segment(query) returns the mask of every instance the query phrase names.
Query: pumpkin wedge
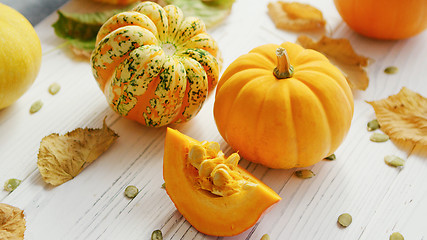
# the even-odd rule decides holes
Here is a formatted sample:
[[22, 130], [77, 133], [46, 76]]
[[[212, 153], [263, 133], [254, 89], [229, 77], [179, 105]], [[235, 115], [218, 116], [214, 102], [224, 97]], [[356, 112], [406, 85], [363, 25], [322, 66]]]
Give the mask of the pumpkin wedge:
[[236, 235], [248, 229], [254, 225], [266, 209], [281, 200], [280, 196], [254, 176], [238, 165], [239, 155], [234, 153], [227, 157], [220, 151], [218, 142], [200, 142], [173, 129], [168, 128], [165, 141], [163, 169], [163, 174], [167, 193], [179, 211], [193, 227], [204, 234], [216, 236], [231, 236]]

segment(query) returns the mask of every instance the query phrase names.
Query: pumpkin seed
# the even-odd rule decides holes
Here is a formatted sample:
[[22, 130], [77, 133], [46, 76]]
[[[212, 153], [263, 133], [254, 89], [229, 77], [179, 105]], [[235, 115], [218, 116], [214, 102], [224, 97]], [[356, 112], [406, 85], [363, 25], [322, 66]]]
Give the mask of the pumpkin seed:
[[226, 169], [223, 168], [219, 168], [214, 171], [216, 172], [213, 172], [213, 183], [214, 185], [219, 187], [224, 186], [228, 183], [231, 178], [230, 174], [228, 173]]
[[376, 132], [374, 133], [370, 136], [370, 140], [374, 142], [384, 142], [389, 140], [389, 136], [385, 134]]
[[392, 155], [388, 155], [384, 157], [384, 162], [390, 166], [395, 167], [400, 167], [404, 166], [405, 162], [405, 160], [399, 157]]
[[188, 159], [189, 161], [194, 167], [199, 168], [199, 166], [200, 164], [207, 154], [206, 150], [203, 146], [196, 144], [191, 147], [188, 155]]
[[216, 166], [216, 164], [212, 161], [208, 160], [204, 160], [200, 165], [199, 170], [199, 176], [204, 177], [209, 177], [213, 170]]
[[338, 217], [338, 223], [343, 227], [348, 227], [352, 222], [352, 216], [350, 214], [346, 213], [342, 214]]
[[242, 188], [245, 190], [248, 190], [257, 186], [257, 184], [252, 182], [246, 182], [246, 181], [242, 184]]
[[328, 160], [331, 161], [336, 159], [336, 155], [335, 154], [331, 154], [330, 156], [324, 158], [324, 160]]
[[127, 186], [125, 190], [125, 195], [129, 198], [133, 198], [137, 196], [135, 195], [137, 195], [139, 191], [137, 187], [132, 185], [128, 185], [130, 186]]
[[54, 95], [59, 92], [60, 88], [61, 88], [59, 84], [57, 83], [53, 83], [49, 86], [48, 90], [51, 95]]
[[43, 102], [40, 100], [38, 100], [34, 102], [31, 106], [29, 111], [31, 115], [32, 114], [35, 113], [39, 111], [43, 105]]
[[212, 157], [216, 157], [219, 151], [220, 151], [220, 147], [219, 143], [215, 142], [206, 142], [206, 143], [202, 145], [206, 148], [208, 155]]
[[240, 161], [240, 157], [238, 153], [234, 153], [232, 154], [226, 159], [225, 163], [233, 166], [237, 166], [239, 161]]
[[386, 68], [385, 68], [384, 72], [387, 74], [394, 74], [398, 72], [398, 68], [394, 66], [390, 66]]
[[374, 119], [367, 123], [367, 130], [369, 131], [373, 131], [380, 128], [380, 126], [377, 120], [378, 119]]
[[264, 234], [261, 238], [260, 240], [270, 240], [270, 238], [268, 234]]
[[404, 239], [403, 235], [398, 232], [395, 232], [391, 234], [389, 240], [404, 240]]
[[151, 236], [151, 240], [163, 240], [163, 238], [161, 230], [156, 230], [154, 231], [153, 231]]
[[12, 179], [9, 179], [5, 182], [4, 186], [4, 190], [11, 192], [13, 191], [20, 185], [21, 181], [21, 180], [13, 178], [10, 178]]
[[303, 170], [299, 170], [295, 172], [295, 175], [300, 178], [305, 179], [311, 178], [316, 175], [310, 170], [305, 169]]

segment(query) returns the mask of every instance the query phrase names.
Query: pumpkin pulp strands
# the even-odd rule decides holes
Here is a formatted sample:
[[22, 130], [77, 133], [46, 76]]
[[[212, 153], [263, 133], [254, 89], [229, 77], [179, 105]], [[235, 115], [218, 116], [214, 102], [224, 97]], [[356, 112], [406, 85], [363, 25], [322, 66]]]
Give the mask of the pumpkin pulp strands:
[[278, 59], [278, 64], [276, 68], [275, 68], [273, 72], [276, 78], [281, 79], [289, 78], [292, 77], [294, 68], [289, 64], [289, 58], [287, 54], [287, 52], [285, 48], [279, 47], [276, 51], [277, 61]]

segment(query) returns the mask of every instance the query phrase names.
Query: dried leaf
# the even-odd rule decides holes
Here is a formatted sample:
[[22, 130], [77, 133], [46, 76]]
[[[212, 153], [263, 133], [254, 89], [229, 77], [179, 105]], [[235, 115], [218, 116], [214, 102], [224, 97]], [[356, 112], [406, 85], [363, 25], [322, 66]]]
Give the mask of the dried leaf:
[[183, 12], [185, 16], [192, 16], [200, 18], [205, 24], [206, 28], [211, 28], [216, 26], [223, 22], [226, 18], [231, 12], [232, 6], [235, 0], [164, 0], [163, 5], [160, 1], [160, 5], [164, 6], [167, 5], [174, 5], [180, 8]]
[[382, 100], [368, 102], [374, 108], [378, 122], [381, 126], [381, 130], [387, 134], [391, 139], [396, 140], [410, 141], [414, 144], [420, 144], [426, 147], [427, 145], [427, 99], [420, 95], [404, 87], [403, 87], [399, 93]]
[[37, 164], [44, 181], [56, 186], [70, 180], [79, 174], [82, 170], [99, 157], [102, 153], [106, 151], [117, 138], [118, 136], [114, 131], [107, 127], [104, 119], [104, 124], [102, 129], [79, 128], [62, 136], [55, 133], [43, 138], [40, 145]]
[[[77, 56], [83, 56], [90, 55], [91, 51], [94, 49], [96, 36], [102, 24], [115, 14], [132, 9], [137, 3], [117, 8], [98, 12], [88, 13], [69, 13], [58, 10], [57, 12], [58, 16], [58, 20], [52, 24], [56, 35], [66, 40], [73, 47], [73, 53], [77, 53]], [[79, 51], [76, 52], [77, 48]]]
[[288, 2], [278, 1], [276, 2], [270, 2], [268, 5], [268, 14], [272, 19], [277, 28], [288, 30], [296, 31], [300, 31], [311, 30], [322, 28], [325, 26], [326, 21], [324, 20], [322, 12], [316, 8], [310, 5], [296, 2]]
[[26, 228], [25, 224], [26, 224], [25, 216], [23, 210], [13, 206], [6, 204], [0, 203], [0, 239], [9, 240], [19, 240], [24, 239], [24, 233]]
[[302, 35], [298, 37], [297, 42], [299, 44], [305, 48], [313, 49], [324, 54], [330, 61], [333, 64], [339, 68], [343, 73], [346, 77], [349, 84], [353, 89], [365, 90], [369, 84], [369, 79], [367, 73], [364, 68], [368, 66], [369, 58], [359, 55], [355, 52], [348, 39], [343, 38], [339, 39], [334, 39], [324, 36], [317, 42], [313, 41], [310, 37]]

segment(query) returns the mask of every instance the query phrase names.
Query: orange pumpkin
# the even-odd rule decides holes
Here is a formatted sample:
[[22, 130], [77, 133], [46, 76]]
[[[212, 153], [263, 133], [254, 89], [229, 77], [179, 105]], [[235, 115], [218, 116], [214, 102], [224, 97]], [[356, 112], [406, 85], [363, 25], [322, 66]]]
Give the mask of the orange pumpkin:
[[215, 87], [219, 78], [219, 70], [220, 66], [217, 60], [219, 53], [218, 45], [207, 33], [203, 21], [194, 17], [184, 17], [183, 12], [177, 7], [169, 5], [164, 8], [153, 2], [146, 1], [139, 4], [131, 11], [120, 13], [109, 19], [99, 30], [96, 40], [96, 45], [91, 57], [91, 64], [94, 76], [112, 109], [124, 117], [137, 121], [147, 126], [160, 127], [168, 124], [188, 121], [198, 113], [208, 95]]
[[275, 192], [244, 169], [238, 166], [239, 155], [235, 153], [225, 158], [217, 143], [211, 142], [200, 142], [168, 127], [166, 135], [164, 151], [163, 174], [167, 193], [179, 211], [193, 227], [205, 234], [216, 236], [231, 236], [239, 234], [254, 225], [265, 210], [281, 199]]
[[350, 28], [359, 33], [366, 36], [381, 39], [401, 39], [408, 38], [417, 34], [427, 28], [427, 0], [412, 0], [408, 1], [396, 0], [334, 0], [335, 5], [343, 20], [347, 23]]
[[286, 42], [280, 45], [272, 44], [260, 46], [239, 57], [225, 70], [218, 84], [214, 106], [214, 116], [219, 132], [228, 144], [247, 160], [265, 165], [272, 168], [281, 168], [285, 169], [309, 166], [314, 164], [333, 153], [339, 146], [349, 130], [353, 114], [353, 98], [351, 90], [343, 74], [320, 53], [310, 49], [305, 49], [296, 44]]

